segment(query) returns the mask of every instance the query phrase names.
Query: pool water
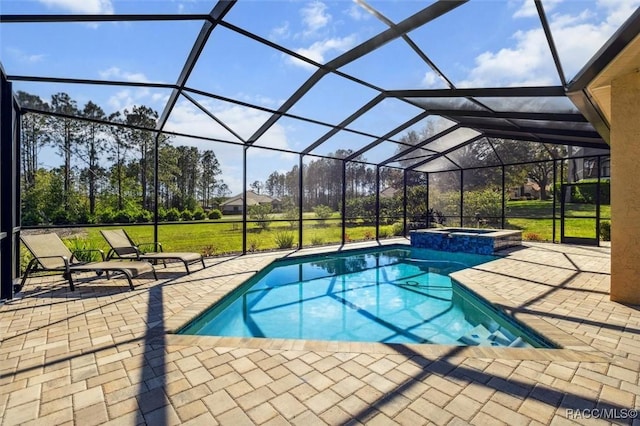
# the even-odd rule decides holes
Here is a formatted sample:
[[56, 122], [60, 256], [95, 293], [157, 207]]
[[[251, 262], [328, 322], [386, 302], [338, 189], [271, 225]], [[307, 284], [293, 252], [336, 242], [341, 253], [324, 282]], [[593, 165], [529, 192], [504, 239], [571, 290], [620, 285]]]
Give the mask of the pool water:
[[495, 256], [443, 252], [399, 246], [353, 252], [279, 260], [263, 270], [179, 332], [200, 335], [398, 343], [425, 343], [455, 345], [475, 345], [533, 347], [550, 346], [543, 338], [501, 313], [448, 276], [452, 272], [494, 260]]

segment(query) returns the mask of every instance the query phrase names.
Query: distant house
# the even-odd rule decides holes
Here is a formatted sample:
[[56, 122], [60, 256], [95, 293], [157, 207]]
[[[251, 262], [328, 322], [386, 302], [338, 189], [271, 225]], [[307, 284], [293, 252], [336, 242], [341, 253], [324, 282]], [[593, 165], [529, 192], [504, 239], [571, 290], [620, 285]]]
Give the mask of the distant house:
[[[603, 151], [599, 149], [574, 147], [570, 153], [568, 164], [568, 176], [569, 182], [578, 182], [584, 179], [596, 179], [598, 176], [598, 155], [603, 155]], [[605, 152], [600, 161], [600, 172], [599, 174], [601, 178], [606, 178], [610, 177], [610, 159]]]
[[509, 189], [509, 199], [512, 200], [535, 199], [539, 198], [540, 194], [540, 188], [538, 184], [529, 178], [528, 177], [526, 183], [518, 187], [514, 187]]
[[[246, 191], [246, 205], [249, 207], [261, 204], [271, 204], [274, 210], [278, 210], [282, 203], [277, 199], [264, 194], [258, 194], [253, 191]], [[243, 194], [238, 194], [221, 203], [221, 207], [222, 213], [227, 215], [238, 214], [242, 214], [243, 210]]]
[[383, 198], [393, 198], [399, 190], [395, 188], [389, 187], [381, 191], [380, 192], [380, 197]]

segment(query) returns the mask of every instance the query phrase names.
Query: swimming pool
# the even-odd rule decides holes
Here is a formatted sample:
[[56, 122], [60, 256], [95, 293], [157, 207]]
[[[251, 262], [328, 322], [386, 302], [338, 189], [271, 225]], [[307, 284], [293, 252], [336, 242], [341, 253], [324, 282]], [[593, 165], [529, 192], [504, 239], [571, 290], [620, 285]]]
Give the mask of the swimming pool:
[[182, 329], [179, 334], [370, 342], [533, 347], [552, 347], [550, 343], [534, 332], [501, 312], [449, 277], [450, 273], [496, 259], [495, 256], [445, 252], [402, 246], [387, 247], [278, 260], [253, 277]]

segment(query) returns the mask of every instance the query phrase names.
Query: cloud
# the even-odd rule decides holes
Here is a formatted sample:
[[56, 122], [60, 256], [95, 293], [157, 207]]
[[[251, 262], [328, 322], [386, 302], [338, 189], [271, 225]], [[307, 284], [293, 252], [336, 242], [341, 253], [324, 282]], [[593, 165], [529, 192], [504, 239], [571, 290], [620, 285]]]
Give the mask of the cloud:
[[[309, 47], [296, 49], [295, 51], [301, 55], [322, 64], [326, 61], [327, 54], [332, 52], [343, 53], [352, 47], [356, 44], [357, 38], [355, 34], [344, 37], [330, 38], [314, 42]], [[313, 66], [305, 62], [289, 56], [290, 63], [294, 65], [306, 68], [313, 68]]]
[[32, 64], [41, 62], [45, 59], [47, 55], [43, 54], [30, 54], [26, 53], [20, 49], [16, 48], [7, 48], [7, 52], [13, 56], [19, 61], [24, 63], [28, 63]]
[[[515, 42], [513, 46], [494, 51], [483, 52], [475, 58], [475, 67], [470, 70], [465, 79], [457, 84], [460, 87], [486, 87], [498, 85], [545, 85], [558, 83], [557, 73], [542, 28], [515, 32], [512, 38]], [[549, 17], [550, 25], [566, 78], [570, 80], [576, 73], [606, 41], [620, 25], [640, 4], [640, 0], [600, 0], [596, 6], [601, 9], [597, 11], [586, 8], [573, 14], [554, 13]], [[556, 6], [560, 1], [552, 0], [544, 3], [547, 10]], [[527, 17], [527, 6], [523, 6], [515, 13]], [[598, 20], [598, 16], [604, 16]]]
[[370, 18], [371, 18], [371, 14], [364, 10], [362, 7], [355, 3], [354, 3], [346, 10], [346, 14], [352, 18], [353, 20], [358, 21], [366, 20]]
[[268, 37], [272, 40], [281, 40], [289, 38], [290, 34], [290, 25], [288, 21], [286, 21], [280, 26], [272, 29]]
[[38, 0], [42, 3], [51, 8], [63, 9], [73, 13], [92, 14], [114, 14], [114, 9], [111, 0]]
[[328, 25], [331, 20], [331, 15], [327, 13], [327, 5], [319, 1], [313, 1], [300, 10], [300, 13], [302, 17], [302, 21], [305, 26], [304, 35], [307, 36], [311, 35]]
[[435, 88], [445, 88], [449, 87], [445, 80], [441, 76], [436, 73], [432, 71], [427, 71], [424, 75], [420, 83], [421, 87], [430, 89]]
[[131, 82], [144, 82], [142, 83], [150, 82], [147, 78], [143, 73], [134, 73], [125, 71], [115, 66], [99, 72], [100, 77], [107, 80], [112, 79], [117, 79], [126, 81]]
[[496, 52], [485, 52], [475, 57], [475, 66], [469, 73], [466, 79], [457, 84], [461, 87], [486, 87], [498, 85], [547, 85], [557, 83], [553, 61], [542, 28], [523, 32], [521, 31], [515, 33], [513, 37], [516, 41], [516, 46], [512, 48], [503, 48]]
[[[518, 18], [537, 17], [538, 13], [533, 0], [521, 0], [521, 5], [512, 16], [514, 18]], [[562, 2], [564, 0], [545, 0], [543, 3], [545, 14], [547, 14], [555, 8], [557, 4]]]

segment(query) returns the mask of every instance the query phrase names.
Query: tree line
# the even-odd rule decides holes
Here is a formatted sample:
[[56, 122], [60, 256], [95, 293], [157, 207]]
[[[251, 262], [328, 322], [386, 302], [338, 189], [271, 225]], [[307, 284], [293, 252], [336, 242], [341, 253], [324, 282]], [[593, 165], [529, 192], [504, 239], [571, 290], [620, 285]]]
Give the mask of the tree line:
[[[151, 220], [154, 201], [155, 163], [157, 145], [159, 209], [163, 211], [171, 209], [186, 210], [209, 209], [217, 206], [230, 192], [223, 179], [219, 162], [213, 150], [201, 150], [195, 147], [172, 145], [172, 137], [154, 132], [159, 114], [150, 107], [141, 105], [108, 114], [91, 100], [81, 107], [66, 93], [55, 93], [48, 102], [35, 95], [20, 91], [16, 94], [21, 106], [59, 115], [40, 114], [31, 112], [21, 117], [21, 165], [22, 221], [23, 225], [109, 222], [118, 217], [134, 221], [145, 222]], [[59, 156], [58, 164], [42, 164], [43, 160], [51, 162], [52, 150]]]

